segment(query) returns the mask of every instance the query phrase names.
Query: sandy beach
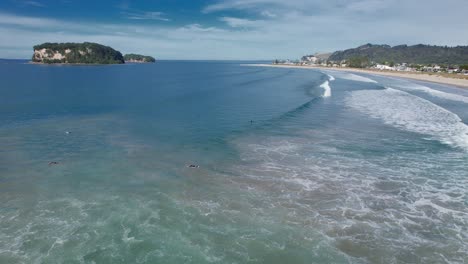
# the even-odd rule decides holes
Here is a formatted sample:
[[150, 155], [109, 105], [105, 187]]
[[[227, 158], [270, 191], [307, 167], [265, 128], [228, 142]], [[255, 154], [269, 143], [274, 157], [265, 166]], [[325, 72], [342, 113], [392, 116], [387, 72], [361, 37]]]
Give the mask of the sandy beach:
[[396, 72], [373, 70], [367, 69], [345, 68], [334, 68], [328, 67], [308, 66], [286, 65], [261, 64], [245, 64], [244, 66], [270, 67], [288, 68], [309, 69], [324, 70], [341, 71], [362, 73], [369, 74], [379, 75], [391, 77], [406, 78], [415, 80], [431, 82], [450, 85], [455, 86], [462, 88], [468, 88], [468, 79], [456, 78], [452, 78], [439, 75], [437, 73], [431, 74], [420, 73], [404, 72]]

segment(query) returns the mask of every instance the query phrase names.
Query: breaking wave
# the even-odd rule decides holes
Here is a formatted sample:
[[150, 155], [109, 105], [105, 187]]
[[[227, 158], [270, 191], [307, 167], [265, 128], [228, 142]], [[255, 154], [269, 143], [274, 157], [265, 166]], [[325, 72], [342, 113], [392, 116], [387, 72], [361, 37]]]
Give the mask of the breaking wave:
[[418, 91], [423, 92], [432, 96], [448, 100], [466, 103], [468, 103], [468, 97], [461, 95], [450, 93], [445, 92], [430, 88], [426, 86], [416, 84], [412, 83], [405, 83], [403, 84], [397, 84], [396, 87], [402, 89], [406, 91]]
[[[442, 263], [457, 263], [466, 257], [467, 244], [462, 242], [468, 236], [463, 227], [468, 223], [468, 213], [465, 208], [463, 197], [468, 183], [466, 177], [462, 176], [464, 155], [448, 157], [441, 157], [439, 153], [428, 153], [421, 161], [419, 153], [400, 153], [396, 159], [392, 154], [387, 157], [367, 157], [351, 156], [334, 147], [331, 141], [318, 141], [312, 132], [312, 138], [304, 135], [300, 137], [277, 136], [261, 137], [255, 136], [238, 140], [236, 144], [242, 158], [249, 165], [237, 167], [243, 176], [235, 179], [235, 185], [262, 199], [274, 211], [285, 212], [281, 219], [290, 225], [304, 226], [306, 229], [321, 230], [341, 252], [365, 259], [364, 263], [372, 263], [377, 259], [383, 263], [410, 263], [408, 259], [422, 259], [411, 263], [425, 263], [427, 259]], [[427, 231], [432, 229], [439, 225], [437, 236], [427, 236]], [[440, 166], [450, 166], [452, 171], [445, 173]], [[434, 173], [445, 184], [440, 184], [439, 180], [430, 180]], [[431, 251], [423, 252], [419, 249], [429, 247]], [[457, 234], [458, 239], [452, 239], [449, 234]], [[351, 263], [360, 263], [353, 259]]]
[[369, 78], [354, 74], [350, 73], [346, 73], [348, 74], [343, 74], [343, 75], [338, 77], [349, 80], [357, 81], [362, 82], [372, 83], [376, 83], [378, 82]]
[[338, 78], [343, 79], [354, 81], [370, 83], [378, 83], [378, 82], [372, 79], [362, 76], [354, 74], [353, 73], [333, 71], [333, 76], [329, 75], [330, 72], [323, 71], [329, 76], [330, 81], [336, 80], [335, 79], [335, 75], [337, 79]]
[[324, 83], [319, 86], [324, 89], [323, 97], [330, 97], [331, 95], [331, 88], [329, 82], [330, 81], [325, 81]]
[[380, 119], [386, 124], [412, 132], [429, 135], [430, 139], [437, 140], [443, 143], [468, 150], [468, 126], [455, 114], [429, 101], [402, 91], [397, 90], [390, 88], [383, 90], [365, 90], [352, 92], [350, 97], [346, 101], [348, 106], [363, 113], [367, 114], [374, 118]]

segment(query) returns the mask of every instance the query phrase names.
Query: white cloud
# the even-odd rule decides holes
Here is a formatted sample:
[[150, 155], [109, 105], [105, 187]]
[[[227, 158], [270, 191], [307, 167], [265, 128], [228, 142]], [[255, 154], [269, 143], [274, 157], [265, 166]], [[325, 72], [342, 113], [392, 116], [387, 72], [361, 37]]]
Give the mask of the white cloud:
[[131, 7], [131, 2], [127, 1], [121, 1], [120, 3], [116, 5], [116, 8], [120, 9], [121, 11], [122, 16], [127, 19], [134, 20], [153, 20], [166, 21], [170, 21], [163, 12], [157, 11], [149, 11], [136, 9]]
[[352, 11], [363, 12], [370, 12], [370, 13], [382, 10], [388, 8], [392, 2], [387, 0], [360, 0], [362, 1], [351, 2], [347, 7], [348, 9]]
[[45, 27], [56, 26], [60, 24], [60, 22], [54, 19], [44, 18], [38, 17], [34, 17], [20, 16], [9, 14], [4, 13], [0, 13], [0, 24], [7, 25], [25, 26], [34, 27]]
[[277, 17], [277, 15], [276, 14], [271, 12], [267, 10], [263, 10], [265, 11], [261, 11], [261, 13], [260, 13], [262, 16], [272, 18]]
[[256, 27], [263, 23], [265, 21], [257, 20], [252, 20], [240, 18], [230, 17], [220, 17], [219, 20], [226, 23], [227, 24], [231, 27], [237, 28], [241, 28]]
[[15, 0], [16, 4], [23, 7], [25, 6], [40, 7], [45, 7], [45, 4], [42, 3], [37, 1], [29, 0]]
[[146, 12], [138, 11], [136, 12], [122, 12], [122, 13], [127, 19], [138, 20], [153, 20], [166, 21], [170, 21], [170, 19], [166, 18], [164, 13], [160, 12]]
[[217, 3], [208, 5], [209, 6], [204, 7], [202, 11], [206, 13], [215, 12], [230, 9], [244, 9], [248, 7], [250, 1], [246, 1], [241, 0], [237, 1], [221, 1]]
[[[466, 0], [446, 0], [442, 2], [434, 0], [426, 0], [424, 6], [411, 1], [397, 0], [352, 0], [348, 1], [332, 0], [327, 2], [314, 0], [291, 0], [287, 1], [271, 0], [223, 0], [206, 7], [203, 11], [216, 12], [223, 10], [217, 21], [198, 23], [193, 22], [177, 26], [170, 23], [143, 25], [127, 19], [125, 24], [85, 23], [73, 23], [72, 21], [22, 16], [0, 13], [0, 33], [7, 41], [0, 42], [0, 56], [30, 58], [33, 45], [49, 41], [61, 42], [72, 41], [76, 42], [91, 41], [109, 45], [125, 53], [134, 52], [147, 54], [162, 59], [258, 59], [295, 58], [316, 52], [325, 52], [349, 48], [368, 43], [387, 44], [391, 45], [406, 44], [467, 45], [468, 35], [463, 33], [463, 29], [468, 27], [468, 22], [465, 18], [465, 11], [468, 7]], [[227, 16], [225, 10], [235, 9], [236, 16]]]
[[219, 0], [213, 4], [205, 6], [202, 11], [206, 13], [210, 13], [229, 10], [243, 10], [256, 12], [263, 16], [270, 17], [276, 17], [277, 13], [289, 12], [290, 11], [302, 12], [306, 14], [314, 14], [326, 12], [341, 13], [360, 11], [368, 12], [377, 11], [396, 4], [404, 0], [349, 0], [345, 1], [341, 0], [330, 0], [326, 1], [320, 0], [290, 0], [286, 1], [282, 0]]
[[203, 8], [203, 12], [208, 13], [216, 12], [235, 9], [236, 10], [247, 10], [256, 11], [260, 13], [264, 12], [264, 10], [269, 9], [285, 11], [295, 9], [307, 11], [306, 8], [320, 8], [324, 6], [328, 6], [336, 2], [344, 2], [340, 0], [331, 0], [327, 1], [317, 0], [287, 0], [289, 1], [281, 0], [219, 0], [215, 3], [207, 6]]

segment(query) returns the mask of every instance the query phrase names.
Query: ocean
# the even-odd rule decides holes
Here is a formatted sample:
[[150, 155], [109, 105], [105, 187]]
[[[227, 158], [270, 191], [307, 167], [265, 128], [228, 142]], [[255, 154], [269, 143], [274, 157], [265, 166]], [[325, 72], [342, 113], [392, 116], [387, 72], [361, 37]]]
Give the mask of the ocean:
[[135, 64], [100, 66], [33, 65], [18, 61], [1, 61], [0, 67], [0, 263], [282, 263], [467, 263], [468, 256], [468, 90], [437, 84], [344, 72], [243, 66], [248, 62], [216, 61], [159, 61], [154, 64]]

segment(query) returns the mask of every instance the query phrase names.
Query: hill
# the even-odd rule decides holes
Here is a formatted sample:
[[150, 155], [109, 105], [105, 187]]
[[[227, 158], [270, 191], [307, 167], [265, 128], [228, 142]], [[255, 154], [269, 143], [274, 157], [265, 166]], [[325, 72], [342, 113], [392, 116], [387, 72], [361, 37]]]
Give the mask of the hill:
[[34, 53], [32, 59], [33, 62], [42, 63], [59, 63], [82, 64], [120, 64], [124, 63], [124, 59], [121, 53], [110, 47], [95, 43], [83, 42], [85, 43], [46, 43], [34, 46]]
[[402, 45], [392, 47], [388, 45], [379, 45], [367, 44], [357, 48], [334, 52], [328, 59], [335, 62], [357, 58], [366, 58], [373, 62], [380, 63], [390, 62], [397, 63], [432, 64], [442, 64], [446, 65], [453, 64], [468, 64], [468, 46], [459, 46], [455, 47], [439, 46], [423, 45], [421, 44], [412, 46]]
[[127, 62], [140, 63], [153, 63], [156, 61], [155, 58], [154, 58], [150, 56], [146, 56], [138, 54], [127, 54], [124, 56], [124, 60]]

